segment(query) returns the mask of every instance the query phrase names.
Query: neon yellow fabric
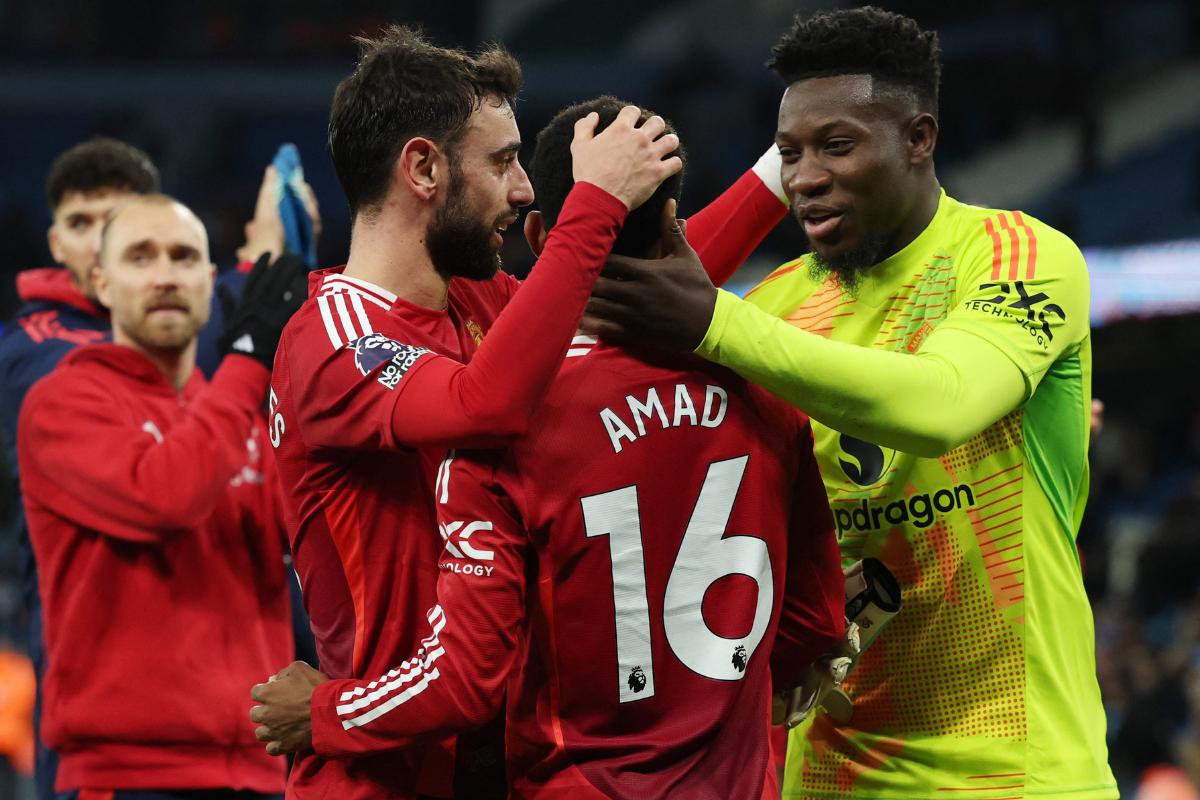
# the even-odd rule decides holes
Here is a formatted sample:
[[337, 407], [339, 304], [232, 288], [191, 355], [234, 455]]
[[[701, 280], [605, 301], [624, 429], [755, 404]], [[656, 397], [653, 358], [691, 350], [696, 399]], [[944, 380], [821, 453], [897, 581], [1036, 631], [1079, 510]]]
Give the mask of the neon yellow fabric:
[[1114, 798], [1118, 793], [1107, 763], [1104, 716], [1095, 675], [1094, 631], [1074, 542], [1086, 498], [1091, 366], [1086, 265], [1071, 240], [1029, 216], [960, 204], [943, 193], [934, 220], [907, 248], [872, 268], [853, 297], [834, 280], [814, 281], [805, 256], [774, 271], [744, 301], [722, 292], [700, 353], [785, 397], [812, 415], [818, 455], [846, 564], [868, 555], [882, 559], [902, 582], [905, 607], [875, 642], [847, 683], [856, 711], [849, 726], [835, 727], [824, 713], [791, 737], [784, 797], [995, 800], [1026, 797]]

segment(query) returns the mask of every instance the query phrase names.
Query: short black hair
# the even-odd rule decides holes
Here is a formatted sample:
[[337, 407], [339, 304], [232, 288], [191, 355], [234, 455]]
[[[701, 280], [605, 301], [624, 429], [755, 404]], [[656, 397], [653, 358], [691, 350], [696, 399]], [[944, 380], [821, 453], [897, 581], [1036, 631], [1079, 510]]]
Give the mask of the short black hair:
[[[573, 184], [571, 146], [576, 121], [592, 112], [599, 114], [597, 133], [613, 122], [622, 108], [632, 104], [608, 95], [562, 109], [538, 134], [529, 172], [538, 207], [543, 216], [546, 228], [552, 227]], [[612, 248], [612, 253], [641, 257], [661, 239], [661, 211], [668, 199], [679, 200], [682, 188], [683, 174], [682, 170], [664, 181], [646, 202], [629, 213]], [[686, 163], [686, 155], [682, 146], [671, 155], [677, 155]], [[642, 109], [641, 121], [655, 115], [652, 111]], [[664, 134], [676, 132], [668, 121]]]
[[355, 71], [338, 85], [333, 99], [327, 138], [332, 161], [353, 215], [376, 210], [387, 192], [395, 160], [406, 143], [416, 136], [428, 137], [450, 154], [467, 129], [469, 118], [490, 97], [513, 105], [522, 84], [522, 70], [514, 57], [498, 45], [491, 45], [473, 56], [461, 50], [438, 47], [427, 41], [420, 30], [393, 24], [376, 39], [357, 37], [361, 53]]
[[868, 74], [885, 84], [913, 92], [922, 110], [937, 115], [940, 74], [940, 50], [936, 31], [923, 31], [916, 21], [906, 16], [870, 6], [821, 12], [806, 18], [796, 15], [791, 28], [772, 49], [772, 56], [767, 65], [789, 84], [811, 78], [853, 74]]
[[158, 193], [160, 185], [159, 171], [146, 153], [130, 144], [108, 137], [94, 137], [67, 150], [54, 161], [47, 177], [46, 192], [49, 209], [53, 214], [67, 194], [75, 192], [88, 193], [106, 190], [126, 190], [139, 194]]

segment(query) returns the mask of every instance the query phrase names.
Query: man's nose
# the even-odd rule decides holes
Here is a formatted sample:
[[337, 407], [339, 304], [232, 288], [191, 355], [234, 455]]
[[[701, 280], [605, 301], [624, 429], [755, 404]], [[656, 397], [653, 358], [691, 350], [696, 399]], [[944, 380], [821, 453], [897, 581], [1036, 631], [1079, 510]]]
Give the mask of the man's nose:
[[162, 254], [157, 258], [152, 266], [152, 281], [155, 286], [174, 286], [178, 284], [179, 280], [179, 266], [166, 254]]
[[815, 159], [802, 157], [799, 162], [794, 165], [785, 165], [785, 187], [790, 195], [794, 196], [811, 197], [819, 196], [827, 192], [832, 183], [832, 176], [830, 172], [815, 162]]
[[508, 202], [515, 207], [523, 207], [532, 204], [534, 197], [534, 190], [526, 172], [519, 162], [515, 164], [517, 172], [515, 176], [515, 183], [509, 191]]

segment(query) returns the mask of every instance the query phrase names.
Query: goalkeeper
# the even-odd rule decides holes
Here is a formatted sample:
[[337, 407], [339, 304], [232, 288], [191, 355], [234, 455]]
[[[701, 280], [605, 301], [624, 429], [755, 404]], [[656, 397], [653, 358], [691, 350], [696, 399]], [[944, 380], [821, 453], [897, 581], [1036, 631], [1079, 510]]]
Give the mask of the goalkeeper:
[[864, 7], [798, 18], [776, 46], [770, 66], [786, 81], [776, 138], [782, 157], [782, 187], [813, 251], [777, 269], [743, 300], [714, 288], [698, 262], [687, 253], [653, 262], [614, 258], [589, 307], [591, 332], [693, 350], [769, 389], [812, 415], [819, 463], [834, 512], [844, 564], [875, 556], [898, 577], [905, 606], [865, 653], [844, 687], [854, 706], [848, 724], [821, 713], [791, 739], [784, 797], [941, 799], [965, 791], [975, 800], [1022, 797], [1111, 798], [1118, 794], [1106, 761], [1105, 719], [1095, 674], [1093, 623], [1074, 542], [1087, 493], [1091, 362], [1086, 265], [1068, 237], [1025, 214], [964, 205], [941, 190], [934, 169], [940, 67], [936, 34], [897, 14]]

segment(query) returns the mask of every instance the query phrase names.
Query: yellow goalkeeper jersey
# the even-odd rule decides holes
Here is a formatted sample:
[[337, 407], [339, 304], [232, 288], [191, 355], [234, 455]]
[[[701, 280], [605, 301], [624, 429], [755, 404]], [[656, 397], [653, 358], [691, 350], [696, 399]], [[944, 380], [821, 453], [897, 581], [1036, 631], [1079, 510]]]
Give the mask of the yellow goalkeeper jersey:
[[[791, 737], [784, 797], [907, 800], [996, 800], [1031, 797], [1110, 798], [1118, 796], [1105, 751], [1105, 719], [1095, 673], [1093, 619], [1083, 588], [1075, 538], [1087, 495], [1091, 365], [1086, 265], [1069, 238], [1025, 214], [963, 205], [942, 193], [935, 217], [924, 232], [897, 254], [871, 269], [853, 296], [832, 279], [814, 279], [806, 256], [780, 267], [747, 296], [746, 301], [792, 325], [831, 340], [881, 350], [918, 354], [933, 330], [957, 329], [996, 347], [1018, 367], [1026, 382], [1023, 404], [941, 458], [919, 457], [813, 423], [818, 455], [846, 564], [869, 555], [885, 562], [903, 585], [904, 608], [873, 644], [845, 685], [856, 706], [851, 724], [836, 727], [824, 713]], [[733, 296], [723, 296], [700, 354], [717, 361], [779, 358], [780, 370], [798, 368], [763, 330], [739, 324]], [[847, 366], [843, 380], [884, 383], [887, 376]]]

